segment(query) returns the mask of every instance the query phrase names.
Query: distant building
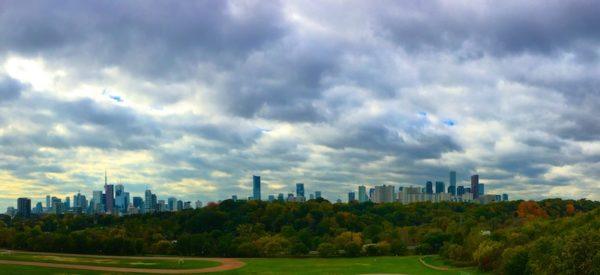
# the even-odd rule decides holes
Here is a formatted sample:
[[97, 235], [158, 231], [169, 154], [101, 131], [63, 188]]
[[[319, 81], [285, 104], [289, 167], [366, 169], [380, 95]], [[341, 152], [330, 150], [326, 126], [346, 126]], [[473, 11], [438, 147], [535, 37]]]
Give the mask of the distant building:
[[151, 190], [145, 190], [144, 207], [144, 213], [154, 213], [156, 209], [157, 202], [156, 200], [156, 196], [153, 194], [152, 194]]
[[436, 188], [435, 193], [444, 193], [445, 191], [445, 186], [444, 182], [440, 181], [436, 181]]
[[31, 216], [31, 200], [28, 198], [18, 198], [17, 201], [17, 216], [24, 217], [26, 218]]
[[474, 199], [477, 199], [479, 196], [479, 189], [478, 191], [479, 183], [479, 175], [476, 174], [471, 176], [471, 187], [470, 189]]
[[509, 199], [508, 194], [504, 193], [503, 195], [502, 193], [502, 201], [508, 201]]
[[202, 208], [203, 205], [201, 201], [197, 200], [195, 203], [195, 208], [198, 209]]
[[366, 187], [363, 185], [362, 185], [358, 187], [358, 199], [360, 203], [365, 202], [369, 200], [369, 199], [366, 192]]
[[142, 197], [141, 197], [135, 196], [137, 197], [133, 197], [132, 203], [134, 207], [141, 211], [142, 210], [144, 209], [144, 201]]
[[354, 192], [349, 192], [348, 195], [348, 202], [352, 202], [356, 200], [356, 193]]
[[305, 195], [304, 184], [302, 183], [297, 183], [296, 186], [296, 196], [299, 197], [304, 197]]
[[177, 198], [173, 197], [169, 197], [167, 200], [167, 209], [170, 211], [176, 211], [176, 208]]
[[104, 186], [105, 191], [104, 196], [105, 194], [105, 209], [106, 213], [112, 214], [115, 212], [114, 209], [114, 185], [110, 184], [108, 184]]
[[453, 186], [456, 187], [456, 171], [450, 171], [449, 180], [449, 186]]
[[237, 202], [238, 198], [237, 195], [232, 195], [231, 197], [232, 201]]
[[44, 211], [43, 206], [41, 202], [37, 202], [35, 207], [32, 212], [36, 214], [42, 214]]
[[457, 186], [456, 193], [457, 196], [460, 196], [464, 194], [465, 192], [464, 186], [460, 185], [462, 186]]
[[269, 195], [268, 197], [268, 201], [271, 202], [275, 201], [275, 195]]
[[322, 198], [321, 191], [315, 191], [315, 198], [318, 199]]
[[261, 180], [260, 176], [257, 176], [253, 175], [253, 199], [256, 200], [261, 200]]
[[277, 200], [281, 202], [285, 201], [284, 200], [284, 195], [283, 193], [279, 193], [277, 197]]
[[179, 200], [178, 200], [176, 204], [176, 211], [182, 211], [184, 209], [184, 205], [183, 201]]
[[375, 188], [369, 188], [369, 192], [368, 197], [369, 195], [369, 200], [373, 201], [374, 194], [375, 192]]
[[433, 194], [433, 183], [431, 181], [427, 181], [426, 184], [426, 192], [424, 193], [429, 194]]
[[478, 195], [481, 196], [485, 194], [484, 187], [486, 186], [482, 183], [479, 183], [478, 186]]
[[384, 203], [393, 202], [395, 199], [395, 195], [394, 186], [388, 185], [383, 185], [381, 186], [375, 186], [375, 189], [372, 201], [376, 203]]
[[450, 185], [449, 187], [448, 185], [448, 192], [446, 192], [452, 195], [457, 195], [456, 190], [456, 186], [454, 186]]

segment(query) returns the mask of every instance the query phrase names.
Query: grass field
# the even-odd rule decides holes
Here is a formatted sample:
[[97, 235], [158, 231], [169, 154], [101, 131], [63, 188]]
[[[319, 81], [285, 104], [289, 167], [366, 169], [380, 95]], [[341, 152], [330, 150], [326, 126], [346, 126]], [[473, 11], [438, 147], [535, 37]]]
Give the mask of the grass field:
[[29, 261], [38, 262], [85, 265], [118, 267], [139, 268], [168, 269], [190, 269], [211, 267], [220, 265], [218, 262], [199, 260], [180, 260], [174, 259], [170, 260], [162, 259], [136, 259], [110, 258], [82, 256], [48, 255], [29, 253], [0, 252], [0, 260]]
[[246, 274], [250, 273], [271, 274], [364, 274], [383, 273], [408, 274], [483, 274], [472, 268], [445, 271], [430, 269], [419, 262], [419, 256], [406, 256], [404, 257], [372, 257], [350, 258], [321, 258], [299, 259], [241, 259], [248, 264], [240, 269], [230, 271], [222, 272], [224, 274]]
[[[483, 274], [472, 268], [465, 268], [449, 270], [437, 270], [429, 268], [419, 262], [420, 256], [407, 256], [405, 257], [373, 257], [351, 258], [318, 258], [296, 259], [281, 258], [261, 259], [240, 259], [247, 264], [239, 269], [221, 272], [218, 274], [371, 274], [375, 273], [416, 274]], [[112, 273], [92, 271], [74, 270], [8, 265], [0, 265], [0, 274], [7, 274], [115, 274], [119, 273]], [[427, 257], [427, 263], [438, 266], [444, 266], [440, 259], [435, 257]], [[94, 257], [85, 257], [75, 256], [73, 257], [87, 262], [77, 262], [77, 264], [89, 264], [88, 261], [92, 260], [101, 259]], [[35, 256], [46, 256], [31, 254], [26, 256], [31, 260], [38, 258]], [[160, 268], [166, 268], [164, 264]], [[150, 262], [155, 260], [144, 260]], [[173, 263], [162, 263], [168, 265]], [[96, 264], [101, 265], [97, 261]], [[124, 263], [128, 267], [132, 267]]]

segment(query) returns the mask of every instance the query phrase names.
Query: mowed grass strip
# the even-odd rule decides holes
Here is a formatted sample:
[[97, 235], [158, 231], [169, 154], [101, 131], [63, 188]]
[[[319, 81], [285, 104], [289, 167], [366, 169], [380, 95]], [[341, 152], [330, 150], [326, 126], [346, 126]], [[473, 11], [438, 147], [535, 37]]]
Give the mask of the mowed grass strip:
[[5, 260], [25, 261], [36, 262], [84, 265], [97, 266], [136, 268], [167, 269], [195, 269], [219, 266], [221, 264], [217, 262], [204, 260], [180, 259], [139, 259], [117, 258], [111, 258], [87, 256], [50, 255], [18, 252], [0, 252], [0, 259]]
[[482, 274], [474, 268], [466, 268], [458, 270], [435, 270], [427, 267], [419, 262], [420, 256], [405, 256], [403, 257], [371, 257], [349, 258], [306, 258], [302, 259], [294, 258], [274, 258], [264, 259], [260, 258], [246, 259], [240, 259], [247, 264], [239, 269], [223, 272], [223, 274], [304, 274], [394, 274]]

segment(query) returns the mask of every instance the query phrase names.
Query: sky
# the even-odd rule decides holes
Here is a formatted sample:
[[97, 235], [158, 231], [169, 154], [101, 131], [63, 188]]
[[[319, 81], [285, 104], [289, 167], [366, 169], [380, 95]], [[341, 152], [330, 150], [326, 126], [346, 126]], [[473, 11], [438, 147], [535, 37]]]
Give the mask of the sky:
[[184, 200], [214, 201], [235, 195], [250, 197], [253, 173], [262, 177], [263, 195], [292, 192], [296, 182], [303, 182], [308, 193], [320, 190], [327, 199], [344, 198], [359, 185], [423, 186], [427, 180], [448, 182], [449, 170], [457, 171], [459, 184], [467, 184], [470, 174], [478, 173], [488, 193], [507, 193], [514, 199], [540, 199], [552, 197], [600, 199], [600, 15], [600, 1], [166, 1], [41, 1], [1, 0], [0, 5], [0, 208], [16, 204], [16, 197], [31, 197], [34, 203], [49, 194], [60, 197], [102, 189], [105, 169], [111, 183], [121, 183], [136, 197], [149, 187], [161, 197], [175, 196]]

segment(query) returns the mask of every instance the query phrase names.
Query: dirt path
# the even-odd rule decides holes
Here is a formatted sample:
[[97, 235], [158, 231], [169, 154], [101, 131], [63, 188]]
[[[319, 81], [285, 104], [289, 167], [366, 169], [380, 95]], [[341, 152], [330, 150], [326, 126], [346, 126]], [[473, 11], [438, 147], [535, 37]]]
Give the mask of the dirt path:
[[230, 270], [240, 268], [246, 264], [234, 258], [199, 258], [185, 257], [181, 258], [177, 257], [155, 257], [105, 256], [55, 253], [31, 253], [34, 254], [46, 255], [69, 256], [78, 257], [85, 256], [101, 258], [114, 258], [137, 259], [149, 260], [156, 259], [180, 259], [213, 261], [221, 263], [221, 265], [214, 267], [195, 269], [161, 269], [139, 268], [118, 267], [100, 266], [69, 264], [26, 261], [0, 260], [0, 264], [4, 264], [21, 265], [54, 268], [86, 270], [125, 273], [142, 273], [165, 274], [179, 274], [202, 273], [216, 272]]

